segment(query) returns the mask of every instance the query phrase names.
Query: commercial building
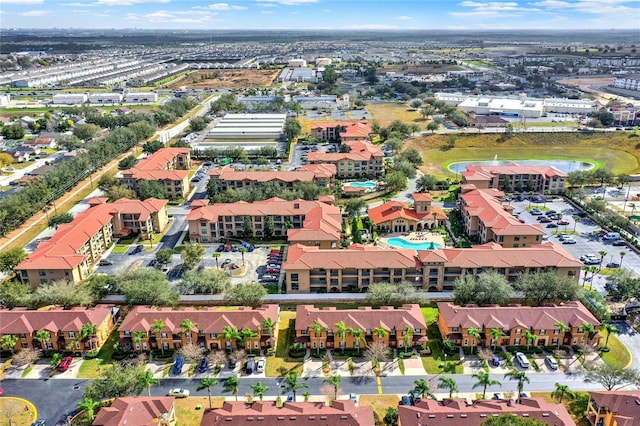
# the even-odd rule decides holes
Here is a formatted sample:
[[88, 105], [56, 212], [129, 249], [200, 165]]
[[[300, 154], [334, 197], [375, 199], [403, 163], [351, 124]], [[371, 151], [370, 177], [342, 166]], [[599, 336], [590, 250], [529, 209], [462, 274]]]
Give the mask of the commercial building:
[[620, 391], [589, 391], [590, 397], [586, 413], [589, 424], [593, 426], [636, 426], [640, 417], [640, 391], [622, 390]]
[[303, 110], [309, 110], [330, 111], [346, 109], [350, 108], [350, 98], [348, 94], [345, 94], [340, 97], [333, 95], [310, 96], [298, 95], [292, 97], [292, 101], [298, 103]]
[[480, 244], [494, 242], [506, 248], [527, 247], [541, 243], [545, 233], [540, 224], [529, 224], [521, 223], [513, 214], [513, 206], [501, 204], [505, 193], [495, 189], [474, 189], [474, 185], [462, 185], [462, 190], [460, 196], [462, 219], [466, 235], [477, 238]]
[[207, 134], [206, 139], [203, 145], [210, 144], [220, 146], [225, 144], [248, 146], [277, 146], [278, 142], [284, 138], [284, 126], [286, 119], [286, 114], [258, 114], [226, 114], [212, 130]]
[[[584, 343], [591, 345], [597, 345], [601, 336], [597, 333], [600, 323], [588, 309], [577, 300], [560, 305], [532, 307], [519, 305], [478, 307], [474, 305], [470, 306], [459, 306], [449, 302], [438, 302], [438, 327], [442, 336], [451, 340], [456, 344], [464, 347], [487, 346], [537, 346], [541, 347], [556, 346], [574, 346]], [[496, 341], [490, 332], [495, 327], [505, 334]], [[472, 327], [481, 333], [479, 341], [468, 333]], [[584, 324], [591, 324], [597, 331], [590, 334]], [[534, 335], [529, 341], [525, 335], [528, 331]], [[566, 331], [559, 326], [560, 322], [566, 326]]]
[[448, 217], [441, 207], [431, 205], [433, 199], [428, 193], [413, 193], [414, 206], [411, 208], [404, 203], [394, 200], [386, 202], [378, 206], [369, 208], [368, 213], [369, 217], [379, 230], [387, 232], [406, 232], [421, 231], [441, 226], [448, 221]]
[[314, 123], [311, 127], [311, 136], [320, 142], [340, 142], [365, 141], [370, 140], [370, 136], [372, 132], [371, 126], [365, 121], [348, 122], [340, 121], [335, 122], [322, 122]]
[[547, 191], [551, 194], [559, 194], [564, 192], [567, 174], [551, 166], [532, 166], [518, 165], [514, 162], [506, 165], [470, 165], [466, 166], [466, 171], [461, 173], [463, 183], [473, 184], [477, 188], [493, 188], [503, 190], [509, 192], [533, 191], [543, 193]]
[[88, 103], [94, 105], [113, 105], [122, 103], [123, 99], [123, 95], [120, 93], [88, 93]]
[[548, 113], [575, 114], [586, 114], [596, 111], [597, 103], [592, 100], [586, 99], [548, 98], [530, 98], [523, 94], [517, 97], [513, 97], [478, 95], [473, 95], [457, 93], [436, 93], [435, 98], [456, 107], [465, 112], [481, 115], [498, 115], [510, 117], [539, 118]]
[[412, 405], [398, 405], [398, 416], [399, 424], [403, 426], [410, 426], [445, 425], [449, 424], [457, 426], [480, 426], [493, 417], [511, 414], [523, 419], [536, 419], [544, 424], [558, 426], [574, 426], [575, 422], [562, 404], [554, 404], [546, 402], [543, 398], [521, 398], [521, 402], [517, 404], [511, 400], [478, 400], [470, 403], [463, 399], [445, 399], [441, 401], [430, 399], [423, 399]]
[[[228, 350], [241, 348], [254, 351], [274, 347], [277, 340], [277, 324], [279, 313], [279, 305], [264, 305], [260, 308], [240, 307], [235, 309], [225, 308], [196, 308], [188, 307], [179, 309], [136, 306], [130, 310], [119, 328], [119, 343], [127, 350], [176, 349], [191, 344], [211, 350], [218, 349]], [[233, 337], [225, 337], [225, 329], [238, 331], [251, 330], [256, 337], [247, 337], [241, 340]], [[132, 338], [137, 331], [145, 334], [139, 342]], [[155, 321], [161, 321], [164, 327], [156, 331], [153, 325]], [[189, 330], [184, 327], [186, 319], [192, 323], [193, 329]], [[269, 319], [273, 326], [268, 326]]]
[[148, 426], [175, 426], [177, 421], [174, 404], [175, 398], [165, 396], [143, 397], [123, 397], [115, 398], [110, 406], [100, 408], [91, 426], [118, 426], [125, 425]]
[[456, 279], [469, 274], [475, 276], [481, 272], [494, 271], [506, 277], [509, 282], [515, 282], [521, 274], [530, 274], [552, 270], [563, 276], [568, 276], [577, 279], [583, 264], [567, 253], [559, 244], [549, 243], [523, 248], [505, 248], [493, 242], [470, 248], [451, 248], [434, 250], [382, 249], [373, 246], [351, 245], [348, 249], [336, 250], [320, 250], [316, 247], [305, 246], [298, 244], [291, 245], [283, 268], [286, 272], [287, 293], [319, 293], [351, 291], [365, 291], [372, 283], [383, 282], [398, 284], [402, 282], [409, 282], [419, 288], [431, 291], [453, 290]]
[[307, 82], [316, 83], [322, 80], [322, 72], [315, 68], [285, 67], [277, 78], [277, 82], [300, 82], [298, 83]]
[[[91, 308], [77, 307], [70, 309], [54, 308], [38, 310], [27, 310], [26, 308], [0, 309], [0, 339], [6, 335], [12, 335], [18, 338], [13, 350], [17, 352], [23, 349], [35, 349], [80, 352], [90, 350], [96, 351], [100, 349], [109, 336], [114, 326], [119, 309], [112, 305], [97, 305]], [[83, 334], [83, 326], [90, 324], [96, 326], [92, 333]], [[49, 334], [47, 339], [40, 340], [39, 331], [47, 331]]]
[[319, 164], [315, 165], [308, 165], [292, 171], [238, 171], [231, 167], [226, 167], [209, 171], [210, 181], [210, 185], [216, 185], [217, 192], [223, 192], [229, 189], [254, 189], [259, 188], [268, 183], [277, 185], [283, 188], [289, 189], [293, 189], [303, 182], [312, 182], [324, 187], [330, 187], [337, 171], [335, 165], [329, 164]]
[[[333, 199], [324, 197], [324, 201], [315, 201], [297, 200], [289, 201], [277, 198], [253, 202], [219, 203], [211, 205], [200, 206], [196, 205], [187, 216], [190, 239], [200, 242], [214, 242], [224, 237], [250, 235], [257, 237], [269, 236], [278, 237], [288, 236], [289, 241], [324, 248], [337, 248], [340, 240], [341, 224], [342, 217], [339, 208], [333, 205]], [[245, 229], [249, 224], [252, 229]]]
[[370, 426], [375, 424], [372, 406], [357, 407], [354, 401], [348, 400], [336, 400], [329, 406], [322, 402], [286, 402], [280, 408], [275, 401], [256, 401], [249, 405], [244, 402], [224, 402], [223, 407], [206, 411], [201, 422], [201, 426], [244, 425], [262, 424], [269, 425], [294, 426], [332, 425], [337, 426]]
[[633, 91], [640, 91], [640, 74], [628, 74], [630, 75], [625, 75], [614, 78], [613, 83], [613, 87]]
[[[426, 331], [427, 327], [419, 305], [415, 304], [408, 304], [398, 308], [388, 307], [382, 307], [378, 309], [362, 306], [357, 309], [337, 309], [333, 307], [317, 308], [311, 305], [297, 305], [295, 331], [296, 335], [295, 341], [305, 348], [316, 349], [363, 349], [375, 342], [382, 342], [386, 347], [397, 348], [423, 346], [427, 343]], [[346, 331], [342, 334], [338, 327], [338, 323], [346, 325]]]
[[158, 98], [157, 93], [153, 92], [129, 92], [124, 95], [124, 102], [131, 104], [148, 104], [157, 102]]
[[364, 177], [375, 178], [383, 174], [384, 170], [383, 164], [384, 154], [380, 148], [368, 142], [357, 141], [355, 142], [343, 142], [343, 144], [349, 146], [350, 152], [342, 152], [332, 153], [317, 151], [308, 153], [308, 161], [312, 164], [332, 164], [336, 166], [338, 178], [360, 178]]
[[189, 186], [188, 171], [191, 167], [190, 148], [163, 148], [150, 155], [144, 159], [140, 160], [137, 165], [130, 169], [123, 171], [121, 181], [130, 189], [136, 190], [140, 181], [153, 181], [160, 182], [164, 187], [166, 199], [174, 199], [184, 197], [188, 194]]
[[97, 263], [107, 248], [112, 244], [114, 235], [125, 235], [131, 232], [139, 232], [143, 238], [147, 238], [153, 232], [160, 232], [167, 226], [166, 200], [148, 199], [144, 201], [121, 199], [108, 205], [105, 198], [95, 198], [89, 201], [91, 208], [77, 215], [71, 223], [59, 225], [55, 234], [51, 239], [41, 242], [34, 251], [22, 262], [16, 266], [15, 271], [23, 282], [29, 282], [33, 287], [59, 280], [67, 280], [77, 283], [82, 281], [88, 277], [91, 267]]
[[88, 95], [85, 93], [66, 93], [64, 94], [54, 94], [52, 100], [52, 105], [81, 105], [87, 103], [88, 99]]

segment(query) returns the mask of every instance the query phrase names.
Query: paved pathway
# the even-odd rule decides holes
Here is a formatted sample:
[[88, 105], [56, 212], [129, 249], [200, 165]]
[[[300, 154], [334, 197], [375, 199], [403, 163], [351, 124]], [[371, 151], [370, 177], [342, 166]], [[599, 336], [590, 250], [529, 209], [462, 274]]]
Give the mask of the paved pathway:
[[631, 368], [634, 368], [640, 370], [640, 335], [625, 321], [616, 321], [612, 323], [620, 330], [620, 334], [617, 336], [622, 342], [629, 350], [631, 352], [632, 356]]

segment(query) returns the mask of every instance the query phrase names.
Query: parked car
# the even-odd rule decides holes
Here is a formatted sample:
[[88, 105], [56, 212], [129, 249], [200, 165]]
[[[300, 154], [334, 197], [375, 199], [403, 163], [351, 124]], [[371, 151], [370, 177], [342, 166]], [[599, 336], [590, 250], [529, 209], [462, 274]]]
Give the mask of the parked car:
[[616, 232], [607, 232], [603, 237], [604, 240], [610, 241], [619, 240], [620, 238], [620, 234]]
[[180, 388], [172, 388], [174, 389], [170, 389], [167, 395], [172, 396], [178, 398], [184, 398], [189, 397], [190, 393], [190, 391], [186, 389]]
[[172, 371], [171, 369], [172, 374], [177, 375], [181, 374], [184, 363], [184, 358], [180, 356], [178, 357], [177, 357], [175, 362], [172, 367]]
[[500, 359], [497, 354], [493, 354], [491, 362], [491, 365], [496, 367], [500, 365]]
[[550, 355], [546, 355], [548, 356], [545, 356], [545, 362], [546, 364], [550, 369], [557, 370], [559, 365], [558, 364], [558, 363], [554, 357]]
[[543, 223], [551, 223], [552, 221], [552, 219], [545, 217], [542, 218], [538, 220], [540, 221], [538, 222]]
[[413, 405], [410, 396], [406, 395], [405, 395], [403, 396], [402, 396], [400, 401], [400, 405], [410, 406]]
[[255, 371], [257, 373], [262, 373], [264, 372], [265, 364], [265, 360], [263, 359], [261, 359], [257, 361]]
[[532, 209], [530, 212], [531, 215], [538, 216], [543, 215], [543, 212], [537, 209]]
[[229, 360], [228, 363], [228, 368], [231, 369], [235, 369], [236, 367], [236, 362], [232, 360]]
[[33, 426], [46, 426], [46, 421], [43, 419], [39, 419], [35, 421], [30, 425]]
[[216, 252], [224, 252], [225, 250], [225, 246], [226, 245], [222, 244], [220, 245], [216, 248]]
[[530, 363], [525, 354], [521, 352], [516, 352], [515, 357], [518, 362], [522, 368], [527, 369], [530, 367]]
[[58, 366], [58, 370], [61, 372], [63, 372], [67, 371], [71, 364], [73, 360], [74, 359], [70, 356], [65, 356], [67, 357], [63, 357]]
[[558, 225], [555, 223], [551, 222], [546, 225], [547, 228], [558, 228]]
[[255, 369], [256, 365], [255, 361], [255, 357], [251, 356], [249, 358], [248, 356], [247, 362], [245, 366], [245, 374], [249, 375], [253, 373]]
[[294, 402], [294, 395], [292, 394], [288, 394], [287, 399], [286, 403], [287, 402]]
[[349, 395], [349, 399], [354, 402], [354, 405], [358, 406], [358, 398], [357, 394], [353, 393], [350, 393]]
[[226, 258], [222, 264], [222, 266], [225, 266], [232, 263], [232, 259], [228, 258], [227, 259]]
[[569, 221], [564, 220], [560, 220], [556, 223], [559, 225], [569, 225]]
[[612, 269], [615, 268], [620, 268], [620, 264], [616, 262], [611, 262], [607, 264], [606, 263], [606, 268]]
[[207, 357], [203, 357], [200, 362], [197, 368], [197, 370], [199, 373], [203, 373], [207, 371], [208, 367], [208, 361]]
[[114, 263], [107, 259], [103, 259], [98, 262], [99, 266], [107, 266], [114, 265], [112, 264]]
[[578, 243], [574, 239], [569, 237], [570, 238], [564, 238], [562, 241], [563, 244], [574, 244]]
[[503, 393], [501, 392], [496, 392], [498, 393], [494, 393], [492, 397], [493, 400], [504, 400], [505, 398]]
[[627, 244], [625, 240], [619, 239], [620, 240], [613, 241], [612, 245], [622, 247], [627, 246]]

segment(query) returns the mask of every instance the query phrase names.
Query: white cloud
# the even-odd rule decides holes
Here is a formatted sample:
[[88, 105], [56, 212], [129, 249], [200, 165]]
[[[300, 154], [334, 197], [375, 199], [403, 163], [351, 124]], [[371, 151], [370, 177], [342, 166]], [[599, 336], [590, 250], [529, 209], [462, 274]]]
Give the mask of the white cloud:
[[394, 19], [399, 20], [410, 20], [413, 18], [409, 16], [398, 16]]
[[324, 9], [323, 12], [326, 13], [330, 13], [333, 12], [329, 9]]
[[264, 11], [260, 11], [260, 14], [264, 15], [269, 14], [273, 14], [274, 12], [270, 10], [262, 10]]
[[44, 3], [44, 0], [2, 0], [2, 4], [14, 4], [27, 5], [40, 4]]
[[171, 0], [97, 0], [94, 5], [115, 6], [129, 6], [138, 4], [151, 3], [169, 3]]
[[183, 16], [194, 16], [193, 11], [173, 11], [159, 10], [154, 12], [146, 14], [140, 14], [130, 13], [125, 15], [125, 20], [132, 21], [139, 21], [153, 23], [173, 23], [196, 24], [202, 24], [211, 20], [212, 16], [216, 13], [202, 12], [196, 17], [192, 18], [180, 17]]
[[318, 0], [257, 0], [257, 2], [266, 2], [284, 5], [300, 5], [317, 3], [320, 1]]
[[65, 7], [93, 7], [98, 6], [97, 4], [93, 3], [87, 3], [73, 2], [71, 3], [62, 3], [61, 5]]
[[46, 15], [52, 13], [52, 11], [46, 10], [30, 10], [32, 11], [28, 11], [19, 13], [19, 15], [27, 17], [38, 17]]
[[248, 8], [243, 6], [230, 5], [226, 3], [216, 3], [210, 5], [204, 8], [215, 10], [225, 11], [234, 10], [245, 10]]

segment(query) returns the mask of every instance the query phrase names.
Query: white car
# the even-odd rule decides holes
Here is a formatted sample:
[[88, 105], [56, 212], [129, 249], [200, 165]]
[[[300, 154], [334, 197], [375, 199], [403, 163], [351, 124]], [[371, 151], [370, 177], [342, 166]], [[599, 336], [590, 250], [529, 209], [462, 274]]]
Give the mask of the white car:
[[264, 373], [265, 361], [264, 359], [259, 359], [256, 364], [256, 368], [255, 372], [258, 373]]
[[530, 367], [530, 363], [525, 354], [521, 352], [516, 352], [515, 357], [522, 368], [527, 369]]
[[168, 396], [173, 396], [177, 398], [185, 398], [190, 396], [190, 391], [186, 389], [180, 388], [174, 388], [170, 390], [169, 389]]

